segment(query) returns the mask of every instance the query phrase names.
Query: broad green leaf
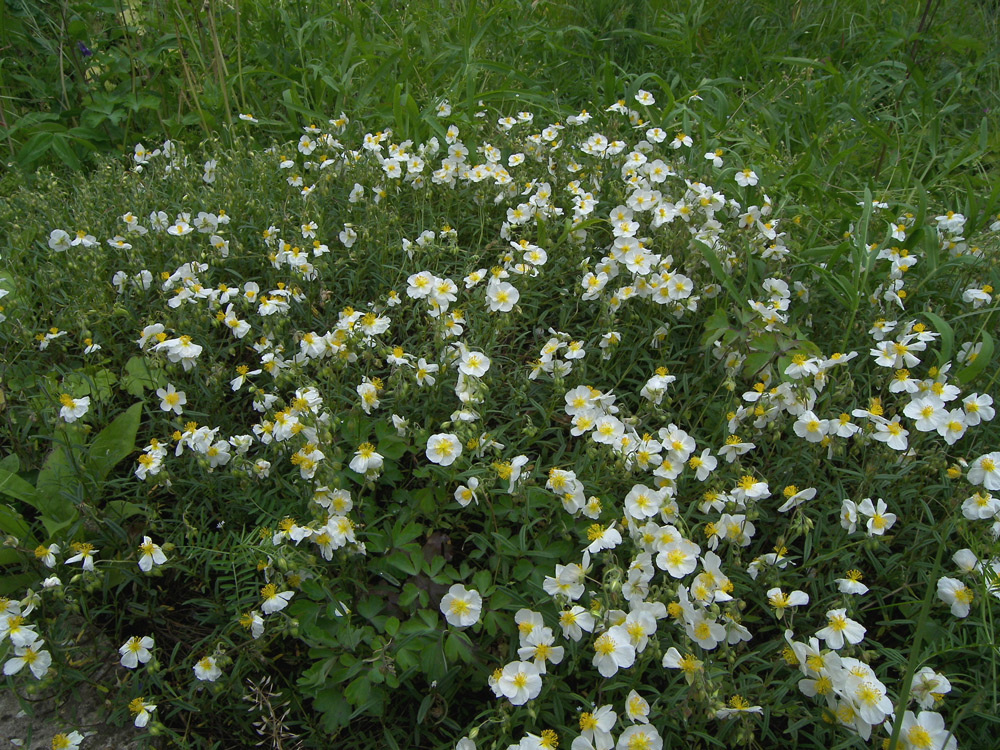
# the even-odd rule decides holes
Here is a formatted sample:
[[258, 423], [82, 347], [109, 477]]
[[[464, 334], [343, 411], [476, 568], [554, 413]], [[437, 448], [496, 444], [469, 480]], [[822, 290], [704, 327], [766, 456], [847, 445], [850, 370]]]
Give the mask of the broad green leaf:
[[[61, 432], [67, 442], [56, 446], [47, 458], [37, 478], [34, 496], [35, 506], [42, 515], [42, 521], [47, 533], [52, 536], [71, 525], [76, 518], [78, 513], [74, 504], [82, 499], [83, 489], [76, 463], [79, 459], [79, 447], [75, 433]], [[75, 460], [70, 454], [75, 454]]]
[[105, 512], [119, 522], [135, 516], [146, 514], [146, 508], [131, 502], [122, 500], [114, 500], [107, 503], [105, 507]]
[[694, 239], [694, 244], [701, 249], [705, 258], [708, 263], [713, 274], [718, 282], [723, 285], [729, 294], [733, 302], [742, 308], [745, 302], [737, 290], [731, 279], [731, 275], [724, 270], [722, 263], [713, 249], [705, 243]]
[[941, 366], [951, 358], [954, 345], [954, 333], [952, 328], [946, 321], [936, 314], [925, 311], [920, 313], [931, 322], [936, 332], [940, 334], [941, 338], [941, 349], [938, 355], [938, 365]]
[[[0, 493], [13, 497], [34, 507], [34, 500], [35, 488], [28, 482], [7, 469], [0, 468]], [[3, 463], [7, 463], [10, 457], [6, 457]]]
[[103, 481], [114, 466], [135, 450], [135, 440], [141, 417], [142, 403], [138, 402], [121, 414], [99, 433], [91, 445], [86, 466], [91, 475], [99, 481]]
[[129, 394], [138, 397], [143, 395], [144, 390], [152, 390], [164, 386], [167, 382], [160, 368], [151, 368], [149, 363], [143, 356], [132, 356], [125, 365], [125, 373], [121, 379], [121, 384]]
[[743, 364], [743, 372], [746, 377], [751, 378], [756, 378], [764, 367], [769, 363], [773, 355], [772, 353], [764, 352], [754, 352], [747, 356]]
[[984, 331], [982, 334], [982, 347], [980, 351], [969, 364], [957, 373], [957, 377], [962, 385], [966, 385], [985, 370], [991, 359], [994, 352], [994, 342], [991, 336]]
[[368, 700], [371, 690], [371, 683], [367, 675], [361, 675], [353, 680], [347, 687], [344, 693], [345, 698], [354, 706], [359, 706]]
[[[12, 535], [17, 538], [22, 546], [35, 546], [30, 539], [30, 527], [20, 514], [13, 508], [6, 504], [0, 503], [0, 532], [4, 535]], [[14, 550], [8, 550], [14, 553], [16, 557], [21, 556]]]
[[38, 574], [33, 572], [12, 575], [6, 574], [0, 579], [0, 596], [8, 597], [15, 594], [20, 597], [27, 587], [37, 585], [38, 579]]
[[68, 374], [63, 378], [62, 387], [64, 391], [76, 397], [87, 395], [91, 396], [94, 400], [104, 401], [111, 397], [117, 377], [107, 369], [99, 369], [92, 376], [79, 372], [73, 372]]

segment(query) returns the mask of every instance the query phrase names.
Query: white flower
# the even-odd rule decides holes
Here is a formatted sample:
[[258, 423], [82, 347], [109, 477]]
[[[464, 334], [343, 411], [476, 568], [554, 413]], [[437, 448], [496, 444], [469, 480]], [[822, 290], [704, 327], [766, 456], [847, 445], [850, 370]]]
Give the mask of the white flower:
[[75, 730], [68, 733], [59, 733], [52, 737], [51, 747], [61, 750], [79, 750], [80, 744], [85, 738], [82, 734]]
[[857, 504], [846, 498], [842, 502], [842, 507], [840, 515], [841, 526], [850, 534], [854, 533], [856, 529], [857, 519]]
[[842, 649], [845, 643], [858, 644], [863, 640], [866, 630], [861, 624], [846, 617], [846, 609], [834, 609], [827, 612], [827, 626], [816, 633], [817, 638], [824, 640], [829, 648], [836, 650]]
[[182, 414], [183, 407], [186, 403], [186, 394], [182, 391], [177, 391], [172, 383], [168, 383], [166, 388], [161, 388], [156, 391], [157, 397], [161, 399], [160, 407], [163, 411], [168, 412], [172, 411], [178, 415]]
[[383, 465], [383, 456], [375, 451], [375, 447], [371, 443], [365, 442], [360, 445], [357, 450], [349, 465], [350, 469], [360, 474], [365, 474], [370, 471], [378, 471]]
[[534, 629], [530, 634], [521, 639], [522, 644], [518, 650], [518, 657], [524, 660], [532, 660], [541, 674], [546, 674], [546, 663], [551, 662], [555, 664], [560, 664], [564, 656], [564, 646], [554, 646], [555, 636], [551, 628], [542, 626]]
[[963, 407], [965, 411], [965, 421], [968, 426], [977, 426], [982, 421], [991, 421], [995, 415], [995, 409], [992, 407], [993, 401], [992, 397], [987, 394], [977, 394], [973, 393], [966, 397], [963, 401]]
[[907, 437], [909, 433], [900, 423], [898, 417], [891, 422], [882, 418], [876, 422], [876, 431], [873, 435], [874, 439], [885, 444], [889, 447], [899, 451], [905, 451], [908, 444]]
[[981, 456], [973, 461], [968, 471], [968, 481], [974, 485], [983, 485], [987, 490], [992, 491], [1000, 490], [1000, 451], [996, 451]]
[[584, 631], [589, 632], [593, 631], [595, 624], [595, 618], [589, 611], [578, 605], [575, 605], [569, 609], [565, 610], [560, 613], [559, 623], [564, 635], [568, 638], [576, 642], [580, 640]]
[[788, 607], [799, 606], [805, 605], [809, 603], [809, 596], [805, 592], [797, 590], [793, 591], [789, 594], [784, 593], [780, 588], [772, 588], [766, 592], [769, 604], [775, 611], [776, 616], [780, 619], [784, 613], [784, 609]]
[[868, 592], [869, 588], [864, 584], [860, 582], [861, 575], [860, 571], [854, 570], [850, 570], [845, 578], [839, 578], [834, 580], [838, 585], [838, 592], [853, 595], [862, 595]]
[[148, 636], [139, 637], [134, 636], [119, 648], [122, 666], [132, 669], [136, 668], [139, 663], [146, 664], [152, 657], [151, 650], [154, 646], [154, 640]]
[[954, 616], [961, 618], [967, 617], [970, 611], [970, 607], [974, 597], [973, 591], [960, 580], [948, 577], [941, 577], [937, 584], [937, 595], [944, 603], [949, 605]]
[[541, 690], [542, 682], [538, 668], [531, 662], [516, 661], [505, 665], [497, 682], [499, 693], [508, 699], [512, 705], [519, 706], [537, 697]]
[[586, 547], [586, 551], [591, 554], [595, 554], [599, 551], [616, 548], [622, 541], [621, 533], [614, 526], [614, 520], [610, 525], [606, 529], [598, 524], [594, 524], [588, 528], [587, 534], [588, 539], [591, 543]]
[[223, 674], [221, 670], [217, 665], [214, 657], [209, 656], [205, 656], [196, 663], [193, 668], [197, 680], [213, 682]]
[[279, 611], [285, 608], [295, 592], [289, 591], [278, 592], [277, 587], [273, 584], [268, 584], [261, 588], [261, 595], [263, 599], [261, 606], [261, 610], [264, 615]]
[[490, 359], [480, 352], [466, 350], [463, 353], [458, 366], [460, 371], [466, 375], [480, 377], [486, 373], [490, 367]]
[[689, 467], [696, 471], [696, 479], [699, 481], [705, 481], [716, 468], [719, 461], [712, 455], [711, 450], [706, 448], [702, 452], [700, 456], [692, 456], [688, 462]]
[[631, 721], [635, 723], [647, 724], [649, 721], [648, 716], [650, 709], [649, 703], [644, 699], [633, 689], [626, 698], [626, 714]]
[[914, 675], [910, 690], [911, 696], [917, 699], [919, 706], [924, 709], [930, 708], [945, 694], [951, 691], [950, 681], [942, 674], [937, 673], [928, 666], [924, 666]]
[[41, 650], [45, 642], [41, 640], [36, 640], [27, 645], [15, 646], [13, 655], [4, 665], [2, 674], [9, 676], [17, 674], [26, 664], [36, 679], [42, 680], [52, 663], [51, 654], [47, 651]]
[[652, 725], [644, 724], [636, 724], [625, 729], [619, 737], [616, 746], [616, 750], [634, 750], [638, 748], [645, 750], [661, 750], [663, 743], [662, 739], [658, 732]]
[[70, 235], [64, 230], [60, 229], [56, 229], [51, 231], [48, 241], [48, 245], [53, 251], [60, 252], [65, 252], [71, 245]]
[[799, 417], [793, 426], [795, 434], [803, 438], [809, 442], [819, 442], [826, 436], [828, 429], [828, 420], [820, 419], [811, 411], [805, 411]]
[[621, 668], [631, 667], [635, 660], [636, 651], [631, 642], [628, 631], [623, 626], [613, 626], [599, 636], [594, 643], [595, 654], [592, 663], [603, 677], [611, 677]]
[[454, 499], [463, 507], [467, 507], [474, 499], [478, 504], [478, 499], [476, 495], [476, 491], [479, 485], [479, 480], [475, 477], [471, 477], [466, 485], [461, 485], [454, 491]]
[[155, 565], [159, 565], [165, 563], [167, 559], [159, 546], [155, 544], [149, 536], [144, 536], [143, 541], [139, 548], [140, 556], [138, 565], [143, 572], [149, 572]]
[[800, 491], [796, 488], [791, 486], [785, 489], [786, 502], [778, 508], [778, 512], [786, 512], [793, 509], [806, 502], [813, 499], [817, 493], [816, 488], [807, 488]]
[[128, 704], [129, 711], [135, 715], [134, 724], [137, 728], [142, 728], [148, 725], [151, 712], [155, 711], [156, 705], [147, 703], [141, 698], [135, 698]]
[[75, 399], [64, 393], [60, 395], [59, 400], [61, 405], [60, 416], [65, 422], [70, 423], [74, 422], [78, 419], [86, 414], [89, 409], [90, 401], [90, 397], [86, 396]]
[[751, 706], [742, 696], [734, 695], [728, 702], [726, 708], [718, 709], [715, 713], [716, 718], [721, 719], [726, 719], [735, 717], [744, 714], [753, 713], [760, 714], [764, 711], [761, 706]]
[[510, 312], [518, 301], [520, 296], [518, 290], [508, 282], [492, 280], [487, 286], [486, 293], [488, 309], [492, 312]]
[[901, 724], [900, 738], [902, 746], [909, 750], [957, 750], [957, 739], [947, 728], [943, 719], [940, 714], [930, 711], [921, 711], [918, 716], [907, 710]]
[[681, 578], [695, 570], [700, 552], [700, 546], [686, 539], [681, 539], [670, 543], [658, 553], [655, 561], [658, 568], [668, 572], [673, 578]]
[[858, 512], [868, 517], [867, 527], [869, 536], [877, 535], [881, 535], [895, 523], [897, 516], [891, 513], [887, 513], [887, 504], [879, 497], [877, 505], [873, 505], [871, 498], [865, 498], [857, 507]]
[[475, 589], [467, 589], [461, 584], [453, 584], [440, 602], [440, 610], [449, 624], [462, 628], [470, 626], [478, 622], [482, 609], [482, 597]]
[[431, 436], [428, 440], [426, 450], [426, 457], [432, 462], [444, 466], [449, 466], [454, 463], [456, 459], [460, 457], [462, 452], [462, 446], [457, 437], [451, 434], [443, 433], [439, 433]]

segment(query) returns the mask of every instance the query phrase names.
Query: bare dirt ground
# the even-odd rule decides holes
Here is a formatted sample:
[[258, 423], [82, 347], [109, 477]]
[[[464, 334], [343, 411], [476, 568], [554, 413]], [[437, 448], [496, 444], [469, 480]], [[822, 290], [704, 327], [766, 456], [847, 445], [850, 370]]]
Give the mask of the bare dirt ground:
[[73, 692], [56, 695], [40, 693], [29, 695], [25, 689], [33, 680], [19, 676], [12, 679], [13, 689], [6, 689], [0, 681], [0, 750], [19, 748], [26, 750], [50, 750], [53, 737], [59, 733], [79, 732], [84, 738], [79, 750], [146, 750], [151, 747], [149, 740], [140, 738], [144, 732], [131, 724], [121, 727], [111, 726], [105, 722], [109, 712], [101, 693], [88, 684], [77, 685]]

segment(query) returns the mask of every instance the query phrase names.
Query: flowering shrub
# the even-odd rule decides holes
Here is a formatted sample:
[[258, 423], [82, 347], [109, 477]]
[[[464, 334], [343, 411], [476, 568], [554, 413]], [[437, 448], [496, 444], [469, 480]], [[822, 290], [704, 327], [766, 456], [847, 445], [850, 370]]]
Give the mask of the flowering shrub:
[[[804, 205], [769, 190], [776, 178], [709, 130], [699, 115], [707, 89], [658, 109], [656, 93], [634, 87], [612, 107], [542, 124], [533, 112], [457, 111], [442, 101], [440, 127], [418, 143], [388, 130], [364, 132], [343, 115], [267, 152], [193, 159], [169, 142], [153, 153], [140, 145], [105, 203], [120, 218], [61, 213], [56, 226], [37, 227], [24, 261], [41, 288], [65, 287], [66, 307], [32, 296], [26, 274], [5, 276], [5, 343], [24, 347], [8, 429], [24, 455], [4, 457], [0, 523], [9, 535], [0, 637], [15, 685], [74, 680], [74, 632], [97, 626], [124, 646], [96, 658], [115, 666], [114, 715], [176, 742], [265, 737], [282, 746], [323, 746], [338, 737], [391, 746], [655, 749], [667, 745], [863, 746], [873, 736], [914, 748], [948, 748], [985, 739], [1000, 571], [1000, 455], [991, 394], [997, 240], [1000, 222], [966, 207], [941, 211], [861, 190], [849, 204]], [[40, 429], [50, 450], [20, 436]], [[225, 708], [250, 700], [250, 718]]]

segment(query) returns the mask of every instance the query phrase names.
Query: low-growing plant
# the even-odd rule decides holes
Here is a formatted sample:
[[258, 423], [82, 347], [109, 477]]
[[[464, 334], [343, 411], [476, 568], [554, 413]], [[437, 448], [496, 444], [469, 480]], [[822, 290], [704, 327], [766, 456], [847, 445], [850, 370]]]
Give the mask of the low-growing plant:
[[[900, 748], [983, 746], [995, 730], [1000, 509], [1000, 454], [993, 403], [998, 231], [996, 196], [928, 193], [922, 186], [829, 185], [820, 200], [785, 177], [780, 153], [761, 167], [752, 132], [733, 140], [715, 114], [735, 107], [711, 81], [690, 92], [652, 75], [611, 81], [621, 95], [609, 105], [545, 119], [525, 106], [458, 108], [443, 97], [418, 108], [409, 137], [338, 114], [267, 150], [212, 147], [190, 155], [172, 141], [47, 192], [18, 192], [6, 206], [13, 260], [4, 274], [0, 342], [17, 356], [4, 374], [5, 432], [21, 457], [4, 459], [4, 664], [13, 684], [59, 689], [85, 677], [73, 636], [86, 626], [110, 640], [112, 721], [133, 723], [174, 746], [322, 747], [337, 742], [384, 747], [640, 748], [753, 746], [862, 747], [872, 738]], [[68, 464], [55, 495], [42, 490], [52, 460]]]

